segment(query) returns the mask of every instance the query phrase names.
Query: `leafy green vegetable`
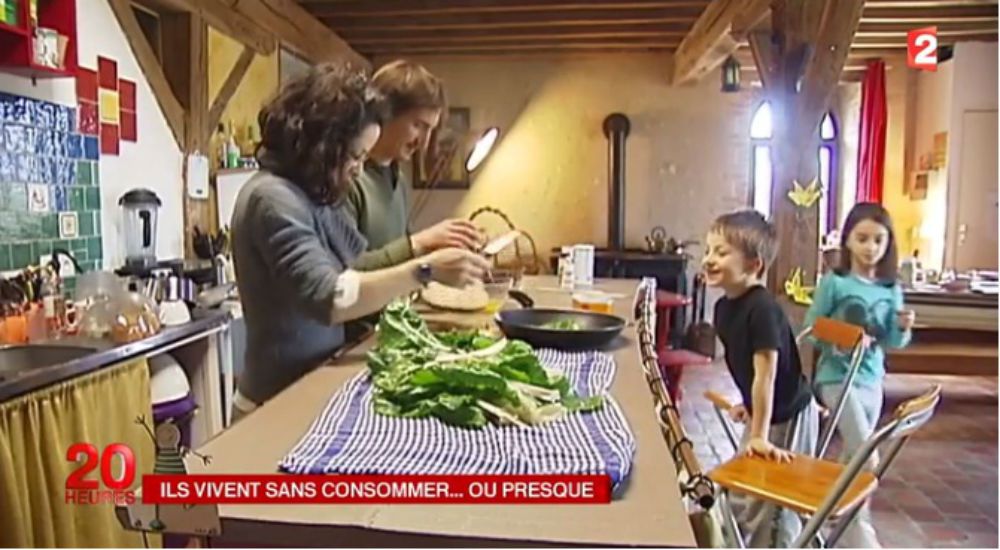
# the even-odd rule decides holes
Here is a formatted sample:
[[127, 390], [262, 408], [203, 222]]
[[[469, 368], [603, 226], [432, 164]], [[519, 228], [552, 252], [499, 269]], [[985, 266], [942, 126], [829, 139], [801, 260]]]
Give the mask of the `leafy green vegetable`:
[[480, 429], [492, 418], [499, 422], [521, 425], [535, 425], [557, 419], [568, 413], [593, 411], [604, 405], [601, 395], [582, 398], [573, 391], [567, 378], [560, 373], [545, 368], [530, 345], [522, 341], [500, 339], [475, 330], [432, 333], [421, 317], [404, 302], [398, 300], [385, 308], [377, 328], [377, 344], [367, 355], [375, 391], [374, 408], [379, 414], [411, 418], [434, 416], [447, 424]]
[[560, 319], [543, 324], [541, 327], [555, 330], [578, 331], [583, 329], [582, 325], [578, 321], [571, 319]]

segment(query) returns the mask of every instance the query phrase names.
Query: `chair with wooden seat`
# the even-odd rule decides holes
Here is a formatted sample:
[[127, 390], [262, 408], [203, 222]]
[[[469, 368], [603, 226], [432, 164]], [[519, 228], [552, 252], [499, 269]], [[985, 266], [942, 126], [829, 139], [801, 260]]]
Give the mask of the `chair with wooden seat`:
[[[924, 394], [900, 404], [891, 418], [868, 439], [846, 465], [831, 461], [796, 454], [788, 464], [745, 455], [737, 456], [709, 473], [709, 477], [721, 490], [717, 501], [723, 508], [723, 518], [734, 543], [743, 548], [743, 539], [729, 504], [729, 492], [762, 500], [790, 510], [809, 518], [794, 544], [798, 549], [818, 540], [823, 546], [833, 547], [867, 498], [871, 495], [907, 440], [932, 417], [940, 398], [940, 386], [935, 386]], [[866, 470], [866, 465], [878, 448], [887, 445], [884, 457], [872, 471]], [[818, 536], [824, 522], [839, 520], [837, 525], [824, 540]], [[729, 404], [716, 403], [722, 408]]]

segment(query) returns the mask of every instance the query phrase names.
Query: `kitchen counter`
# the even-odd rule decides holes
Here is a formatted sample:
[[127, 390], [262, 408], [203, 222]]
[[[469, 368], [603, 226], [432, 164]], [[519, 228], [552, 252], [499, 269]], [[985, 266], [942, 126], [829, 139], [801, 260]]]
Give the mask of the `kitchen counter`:
[[907, 289], [904, 294], [904, 301], [907, 307], [916, 311], [916, 329], [921, 330], [937, 330], [991, 332], [996, 332], [998, 323], [998, 296], [974, 292], [955, 292]]
[[[642, 370], [636, 330], [631, 322], [608, 351], [614, 355], [618, 368], [611, 392], [621, 407], [636, 437], [637, 449], [632, 473], [619, 499], [607, 505], [343, 505], [219, 505], [222, 534], [212, 545], [293, 546], [493, 546], [560, 545], [695, 546], [695, 540], [679, 487], [674, 462], [660, 432], [651, 395]], [[261, 474], [277, 472], [278, 462], [302, 436], [340, 387], [365, 367], [365, 351], [372, 345], [370, 340], [307, 375], [197, 451], [213, 458], [207, 466], [196, 460], [187, 461], [190, 473]], [[554, 277], [533, 277], [525, 279], [524, 289], [540, 307], [570, 307], [569, 293], [558, 290]], [[616, 313], [631, 321], [637, 282], [629, 280], [601, 280], [596, 287], [626, 296], [615, 302]], [[475, 326], [485, 320], [483, 315], [441, 314], [430, 315], [432, 321], [459, 320]]]
[[55, 345], [78, 346], [94, 348], [95, 352], [65, 363], [48, 367], [31, 369], [0, 382], [0, 401], [4, 401], [23, 394], [106, 367], [137, 356], [148, 355], [155, 351], [190, 339], [203, 337], [206, 333], [213, 332], [225, 327], [231, 318], [228, 313], [216, 310], [207, 312], [199, 318], [185, 324], [171, 327], [165, 327], [156, 335], [130, 344], [116, 345], [109, 340], [88, 338], [81, 336], [67, 337], [44, 343]]

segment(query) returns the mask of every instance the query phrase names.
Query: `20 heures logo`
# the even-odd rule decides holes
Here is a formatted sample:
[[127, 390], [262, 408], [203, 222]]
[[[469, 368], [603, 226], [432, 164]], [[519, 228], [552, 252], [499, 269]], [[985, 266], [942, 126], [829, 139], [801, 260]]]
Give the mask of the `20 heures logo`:
[[[65, 487], [65, 503], [91, 505], [109, 503], [116, 505], [129, 505], [135, 503], [136, 499], [134, 491], [130, 489], [135, 479], [136, 462], [134, 453], [130, 447], [121, 443], [114, 443], [107, 446], [99, 453], [97, 447], [90, 443], [76, 442], [69, 447], [66, 454], [66, 460], [79, 466], [67, 476]], [[120, 460], [120, 475], [116, 476], [113, 468], [117, 456]], [[86, 477], [96, 469], [99, 473], [99, 480]]]

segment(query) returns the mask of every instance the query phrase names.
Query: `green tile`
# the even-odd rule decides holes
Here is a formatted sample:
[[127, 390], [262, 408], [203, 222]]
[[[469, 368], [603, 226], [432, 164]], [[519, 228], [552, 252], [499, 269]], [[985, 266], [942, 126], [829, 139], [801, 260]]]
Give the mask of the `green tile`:
[[66, 240], [56, 240], [52, 242], [53, 249], [61, 249], [65, 251], [72, 251], [73, 249], [70, 241]]
[[26, 212], [28, 208], [28, 199], [27, 186], [24, 184], [0, 184], [0, 210], [22, 212]]
[[100, 184], [99, 171], [99, 162], [95, 162], [91, 164], [92, 168], [92, 184], [96, 186]]
[[34, 261], [39, 261], [39, 258], [43, 255], [47, 255], [51, 254], [52, 250], [52, 242], [48, 240], [41, 240], [33, 243], [33, 250], [32, 254]]
[[68, 296], [73, 296], [75, 292], [75, 288], [77, 279], [75, 276], [70, 278], [65, 279], [62, 281], [64, 294]]
[[73, 254], [78, 263], [81, 263], [81, 267], [83, 267], [83, 263], [88, 262], [89, 258], [88, 251], [85, 249], [81, 250], [76, 250]]
[[91, 185], [95, 183], [93, 179], [93, 168], [94, 164], [92, 162], [84, 160], [79, 160], [77, 170], [77, 185]]
[[18, 269], [37, 263], [37, 258], [32, 258], [32, 245], [29, 243], [18, 243], [11, 245], [11, 260], [14, 268]]
[[97, 260], [103, 258], [103, 253], [102, 242], [101, 237], [92, 237], [87, 239], [88, 243], [88, 255], [90, 260]]
[[93, 212], [94, 228], [94, 235], [102, 235], [101, 213], [102, 212], [98, 211]]
[[78, 212], [78, 227], [80, 236], [87, 237], [95, 235], [94, 213], [88, 212]]
[[100, 195], [99, 188], [93, 186], [86, 188], [86, 210], [100, 210], [101, 206], [100, 201]]
[[59, 227], [58, 214], [48, 214], [43, 217], [42, 222], [42, 231], [45, 237], [51, 239], [55, 239], [59, 237]]
[[86, 251], [88, 248], [88, 244], [87, 239], [79, 238], [81, 239], [74, 239], [72, 242], [72, 248], [71, 252], [76, 253], [82, 251]]
[[4, 271], [11, 270], [13, 267], [11, 260], [10, 253], [10, 245], [0, 243], [0, 271]]
[[70, 210], [79, 212], [86, 209], [86, 192], [87, 188], [78, 186], [73, 186], [68, 188], [69, 192], [69, 208]]
[[42, 223], [43, 215], [31, 214], [27, 212], [17, 212], [0, 210], [0, 242], [11, 243], [17, 241], [27, 241], [40, 239], [45, 237], [42, 227]]

